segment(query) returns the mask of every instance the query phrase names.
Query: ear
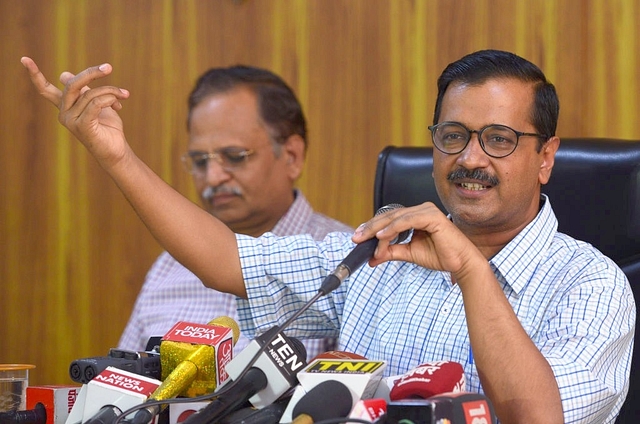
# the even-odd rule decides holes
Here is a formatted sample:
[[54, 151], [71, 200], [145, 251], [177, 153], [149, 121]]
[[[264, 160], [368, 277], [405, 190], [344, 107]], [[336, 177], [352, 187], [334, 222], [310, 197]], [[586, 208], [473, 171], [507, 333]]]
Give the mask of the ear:
[[553, 165], [554, 167], [555, 156], [560, 144], [560, 140], [558, 136], [554, 136], [547, 141], [542, 148], [541, 155], [542, 161], [540, 166], [539, 177], [539, 181], [542, 185], [546, 184], [549, 180], [551, 176]]
[[286, 139], [286, 140], [282, 145], [283, 149], [282, 152], [284, 156], [288, 176], [294, 181], [298, 179], [302, 173], [305, 161], [306, 151], [306, 146], [302, 137], [297, 134], [293, 134]]

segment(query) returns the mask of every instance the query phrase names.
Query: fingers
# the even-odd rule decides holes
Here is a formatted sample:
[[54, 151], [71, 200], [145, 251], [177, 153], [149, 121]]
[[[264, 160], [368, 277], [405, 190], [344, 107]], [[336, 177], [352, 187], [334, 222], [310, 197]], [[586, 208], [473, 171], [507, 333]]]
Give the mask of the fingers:
[[107, 86], [92, 90], [88, 85], [91, 82], [110, 74], [112, 71], [112, 67], [109, 63], [98, 66], [91, 67], [76, 75], [67, 71], [63, 72], [60, 76], [60, 81], [66, 86], [62, 91], [48, 81], [39, 69], [35, 62], [30, 57], [22, 57], [21, 62], [28, 71], [31, 81], [38, 90], [40, 94], [59, 108], [61, 112], [65, 112], [75, 106], [86, 107], [88, 103], [99, 96], [107, 94], [107, 98], [101, 99], [98, 103], [102, 105], [108, 104], [115, 110], [119, 110], [123, 107], [119, 100], [129, 97], [129, 91], [115, 87]]
[[410, 208], [398, 208], [375, 216], [370, 220], [358, 227], [353, 237], [354, 242], [358, 243], [376, 236], [382, 243], [391, 241], [402, 232], [413, 228], [413, 221], [416, 216], [418, 207]]
[[22, 57], [21, 60], [22, 65], [26, 68], [29, 73], [30, 78], [33, 84], [41, 95], [58, 107], [62, 96], [62, 92], [48, 81], [41, 72], [35, 62], [30, 57]]
[[[450, 223], [442, 212], [432, 203], [427, 202], [421, 205], [405, 208], [399, 208], [375, 217], [358, 227], [352, 239], [356, 243], [360, 243], [375, 236], [379, 241], [375, 253], [369, 264], [373, 266], [391, 260], [401, 260], [408, 261], [422, 265], [429, 263], [432, 250], [434, 246], [431, 239], [433, 232], [441, 231]], [[414, 229], [411, 243], [405, 244], [390, 244], [400, 233]]]
[[[63, 71], [65, 72], [62, 72], [59, 79], [62, 84], [65, 85], [72, 79], [76, 76], [72, 73], [67, 71]], [[81, 88], [81, 93], [83, 93], [91, 88], [87, 86], [85, 86]]]
[[93, 81], [108, 75], [112, 72], [112, 66], [108, 63], [88, 68], [76, 75], [65, 70], [60, 76], [60, 80], [65, 86], [65, 92], [71, 95], [77, 95], [78, 93], [82, 93], [89, 90], [88, 84]]
[[[128, 98], [129, 92], [126, 90], [111, 86], [102, 86], [95, 89], [90, 89], [88, 84], [98, 79], [109, 75], [112, 71], [112, 66], [107, 63], [101, 65], [88, 68], [76, 75], [69, 72], [63, 72], [59, 78], [65, 85], [61, 98], [60, 110], [63, 112], [70, 109], [78, 104], [84, 106], [95, 98], [102, 95], [109, 95], [119, 99]], [[122, 107], [118, 100], [111, 104], [113, 109], [118, 110]]]

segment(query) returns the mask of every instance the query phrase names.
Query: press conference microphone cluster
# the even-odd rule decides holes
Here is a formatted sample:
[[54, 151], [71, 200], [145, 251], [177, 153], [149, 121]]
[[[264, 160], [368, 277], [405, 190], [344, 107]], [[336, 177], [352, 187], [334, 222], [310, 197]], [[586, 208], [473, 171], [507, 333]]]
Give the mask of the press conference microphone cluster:
[[[325, 278], [322, 283], [319, 291], [324, 295], [329, 293], [341, 285], [343, 281], [372, 257], [378, 244], [379, 240], [375, 237], [360, 243], [354, 248], [336, 268], [336, 269]], [[399, 204], [390, 204], [380, 208], [376, 211], [375, 216], [390, 212], [390, 211], [405, 207]], [[412, 233], [412, 230], [407, 230], [402, 232], [391, 241], [390, 244], [396, 244], [401, 243], [408, 239]]]
[[226, 369], [231, 379], [230, 383], [222, 388], [222, 392], [207, 406], [198, 412], [188, 417], [182, 424], [205, 424], [218, 422], [227, 415], [235, 411], [248, 401], [255, 407], [263, 408], [272, 404], [286, 392], [298, 383], [296, 374], [306, 366], [306, 350], [300, 341], [292, 337], [288, 337], [281, 332], [278, 327], [274, 327], [255, 339], [237, 356], [227, 364]]

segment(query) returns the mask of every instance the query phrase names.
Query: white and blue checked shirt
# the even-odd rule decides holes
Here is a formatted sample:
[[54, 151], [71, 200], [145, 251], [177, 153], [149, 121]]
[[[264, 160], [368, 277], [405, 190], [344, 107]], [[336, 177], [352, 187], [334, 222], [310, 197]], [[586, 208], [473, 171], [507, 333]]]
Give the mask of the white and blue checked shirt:
[[[559, 386], [566, 423], [590, 422], [598, 423], [613, 422], [627, 393], [636, 310], [633, 296], [627, 279], [616, 264], [590, 245], [557, 232], [557, 220], [547, 198], [536, 219], [489, 261], [495, 274], [523, 327], [550, 364]], [[386, 375], [401, 374], [425, 362], [440, 360], [456, 361], [464, 366], [468, 391], [483, 393], [471, 350], [461, 292], [457, 285], [452, 284], [449, 273], [430, 270], [406, 262], [389, 262], [373, 268], [364, 265], [331, 294], [319, 299], [286, 333], [296, 337], [339, 337], [339, 349], [360, 354], [370, 359], [387, 361]], [[331, 234], [322, 242], [316, 242], [310, 237], [278, 237], [268, 234], [257, 239], [238, 235], [243, 271], [249, 300], [238, 299], [239, 322], [247, 334], [261, 333], [286, 319], [315, 295], [322, 281], [354, 247], [349, 234]]]
[[[180, 321], [206, 323], [219, 316], [228, 316], [238, 321], [235, 296], [206, 288], [198, 278], [166, 252], [163, 252], [150, 269], [136, 301], [133, 311], [119, 342], [119, 349], [136, 350], [143, 350], [151, 336], [162, 336]], [[353, 229], [342, 223], [314, 211], [302, 193], [296, 189], [296, 199], [290, 208], [273, 229], [273, 233], [279, 235], [310, 234], [312, 238], [320, 240], [333, 231], [344, 231], [353, 233]], [[334, 347], [334, 340], [303, 340], [309, 358]], [[242, 335], [234, 347], [237, 353], [246, 346], [250, 339]]]

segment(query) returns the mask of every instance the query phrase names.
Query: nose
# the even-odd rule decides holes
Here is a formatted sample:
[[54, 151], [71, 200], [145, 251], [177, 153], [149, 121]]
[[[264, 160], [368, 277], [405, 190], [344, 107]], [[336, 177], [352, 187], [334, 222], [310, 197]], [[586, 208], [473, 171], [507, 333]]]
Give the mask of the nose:
[[456, 162], [467, 169], [473, 169], [485, 167], [489, 164], [489, 156], [484, 151], [481, 145], [477, 130], [470, 133], [470, 139], [465, 148], [459, 155]]
[[225, 182], [231, 179], [231, 174], [223, 169], [220, 163], [213, 159], [207, 161], [207, 166], [205, 174], [205, 180], [207, 184], [211, 186], [216, 187]]

